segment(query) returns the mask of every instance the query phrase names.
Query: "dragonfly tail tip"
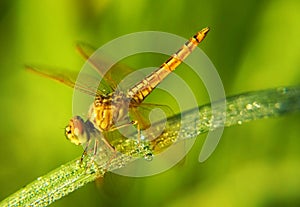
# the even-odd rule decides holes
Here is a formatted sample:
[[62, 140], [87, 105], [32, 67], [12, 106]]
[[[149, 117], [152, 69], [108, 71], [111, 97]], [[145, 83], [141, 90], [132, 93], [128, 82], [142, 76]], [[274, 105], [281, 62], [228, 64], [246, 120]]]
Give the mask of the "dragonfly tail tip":
[[210, 28], [208, 27], [204, 27], [206, 28], [203, 28], [200, 32], [206, 35], [210, 30]]

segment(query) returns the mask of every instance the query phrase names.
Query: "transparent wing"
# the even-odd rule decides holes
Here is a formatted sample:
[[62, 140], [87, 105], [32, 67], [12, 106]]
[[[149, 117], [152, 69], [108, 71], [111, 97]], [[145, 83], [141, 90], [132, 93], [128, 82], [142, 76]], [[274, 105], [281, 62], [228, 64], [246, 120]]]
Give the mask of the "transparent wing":
[[111, 91], [115, 91], [117, 89], [118, 85], [124, 78], [125, 77], [131, 73], [135, 70], [123, 64], [119, 63], [114, 64], [108, 71], [107, 69], [110, 65], [109, 58], [102, 57], [95, 55], [93, 55], [96, 50], [95, 48], [94, 48], [90, 45], [86, 43], [80, 42], [78, 42], [76, 46], [77, 50], [84, 59], [89, 62], [92, 66], [99, 74], [104, 80], [106, 85], [110, 87]]
[[[29, 71], [44, 77], [57, 81], [82, 92], [93, 96], [98, 95], [105, 95], [102, 90], [101, 90], [104, 86], [99, 85], [99, 84], [99, 80], [96, 78], [86, 74], [79, 74], [83, 77], [84, 82], [76, 81], [78, 75], [76, 72], [65, 70], [54, 69], [46, 68], [31, 66], [25, 66], [25, 68]], [[95, 87], [96, 84], [100, 86], [99, 87]]]
[[145, 138], [151, 140], [157, 137], [162, 133], [163, 129], [154, 128], [151, 123], [156, 123], [159, 121], [167, 121], [167, 118], [172, 116], [174, 114], [172, 110], [169, 106], [165, 105], [148, 103], [140, 103], [142, 104], [136, 106], [134, 105], [130, 106], [130, 116], [131, 120], [136, 120], [138, 123], [138, 127], [143, 131]]
[[[79, 74], [73, 71], [63, 70], [51, 68], [39, 67], [27, 65], [26, 69], [41, 76], [46, 77], [76, 89], [82, 92], [93, 96], [96, 95], [105, 95], [116, 90], [119, 84], [125, 77], [131, 73], [135, 72], [134, 78], [130, 79], [127, 79], [127, 82], [132, 82], [133, 85], [136, 81], [136, 79], [142, 79], [145, 75], [142, 73], [136, 75], [138, 72], [127, 66], [123, 64], [118, 63], [114, 65], [106, 72], [106, 67], [110, 63], [103, 57], [93, 56], [90, 58], [95, 51], [95, 49], [87, 43], [79, 42], [76, 46], [77, 50], [83, 58], [89, 62], [91, 67], [97, 72], [97, 76], [89, 74], [84, 74], [80, 73], [79, 81], [77, 78]], [[124, 84], [125, 88], [127, 86]]]

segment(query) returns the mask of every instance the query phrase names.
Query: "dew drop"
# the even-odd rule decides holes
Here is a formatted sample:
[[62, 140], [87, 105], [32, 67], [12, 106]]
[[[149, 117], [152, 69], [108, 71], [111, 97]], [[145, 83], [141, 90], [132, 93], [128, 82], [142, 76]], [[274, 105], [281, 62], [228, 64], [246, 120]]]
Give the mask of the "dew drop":
[[280, 103], [276, 103], [275, 106], [275, 108], [279, 109], [281, 106], [281, 104]]
[[260, 104], [259, 104], [255, 101], [254, 103], [253, 101], [253, 106], [257, 108], [260, 108], [261, 107]]
[[151, 153], [147, 153], [144, 157], [144, 159], [148, 161], [152, 161], [153, 159], [153, 154]]
[[246, 107], [247, 111], [248, 110], [254, 109], [253, 108], [252, 104], [247, 104]]
[[276, 90], [282, 94], [288, 93], [287, 92], [287, 88], [282, 87], [280, 88], [279, 88]]

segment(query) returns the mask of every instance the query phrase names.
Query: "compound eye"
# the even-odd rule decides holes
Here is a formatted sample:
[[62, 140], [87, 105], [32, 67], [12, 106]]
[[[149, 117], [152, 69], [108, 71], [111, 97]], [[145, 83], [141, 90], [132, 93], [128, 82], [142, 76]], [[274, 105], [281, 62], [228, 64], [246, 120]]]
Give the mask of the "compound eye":
[[75, 117], [72, 119], [71, 118], [70, 124], [72, 121], [73, 127], [73, 132], [75, 136], [79, 136], [83, 135], [84, 126], [84, 122], [83, 122], [82, 118], [81, 118], [77, 116]]
[[81, 143], [79, 139], [80, 139], [80, 136], [82, 136], [84, 132], [84, 124], [83, 120], [79, 117], [75, 117], [71, 119], [68, 126], [65, 128], [65, 132], [66, 138], [76, 145], [80, 145]]
[[72, 130], [70, 125], [68, 125], [65, 129], [65, 131], [67, 136], [72, 134]]
[[72, 118], [69, 123], [70, 124], [66, 126], [65, 131], [66, 138], [69, 140], [71, 140], [74, 135], [73, 131], [74, 129], [74, 124]]

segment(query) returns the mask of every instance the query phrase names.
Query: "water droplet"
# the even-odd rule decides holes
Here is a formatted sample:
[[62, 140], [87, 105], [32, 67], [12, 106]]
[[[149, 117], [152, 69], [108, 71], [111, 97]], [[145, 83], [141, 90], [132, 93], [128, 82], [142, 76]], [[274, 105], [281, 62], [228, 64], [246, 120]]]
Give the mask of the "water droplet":
[[147, 153], [144, 157], [144, 159], [148, 161], [152, 161], [153, 159], [153, 154], [151, 153]]
[[141, 133], [140, 138], [141, 140], [145, 140], [145, 136], [142, 134]]
[[278, 88], [277, 91], [283, 94], [285, 94], [287, 92], [287, 88], [281, 87], [282, 88]]
[[256, 103], [258, 102], [253, 102], [253, 106], [257, 107], [255, 108], [260, 108], [260, 104]]
[[247, 104], [246, 107], [247, 111], [248, 110], [254, 109], [253, 108], [252, 104]]

